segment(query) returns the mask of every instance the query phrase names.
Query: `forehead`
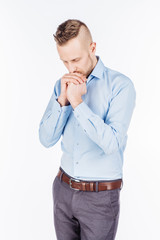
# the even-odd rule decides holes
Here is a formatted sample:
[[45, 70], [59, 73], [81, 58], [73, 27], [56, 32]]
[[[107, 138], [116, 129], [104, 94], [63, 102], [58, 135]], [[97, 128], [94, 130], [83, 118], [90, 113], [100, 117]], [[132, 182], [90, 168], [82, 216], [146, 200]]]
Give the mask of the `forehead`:
[[57, 50], [59, 54], [60, 58], [61, 59], [66, 61], [70, 61], [79, 57], [81, 57], [85, 50], [84, 51], [84, 47], [82, 43], [78, 38], [74, 38], [74, 39], [69, 40], [66, 44], [61, 46], [57, 45]]

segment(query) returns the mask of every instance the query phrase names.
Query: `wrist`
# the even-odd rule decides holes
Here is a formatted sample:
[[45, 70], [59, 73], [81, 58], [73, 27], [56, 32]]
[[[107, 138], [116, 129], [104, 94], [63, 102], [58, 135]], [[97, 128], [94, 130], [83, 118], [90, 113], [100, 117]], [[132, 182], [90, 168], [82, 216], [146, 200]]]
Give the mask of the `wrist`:
[[74, 110], [80, 103], [84, 102], [83, 101], [82, 99], [78, 99], [80, 100], [72, 101], [71, 104]]
[[61, 107], [64, 106], [68, 105], [71, 103], [66, 99], [68, 98], [63, 97], [60, 95], [57, 100], [61, 106]]

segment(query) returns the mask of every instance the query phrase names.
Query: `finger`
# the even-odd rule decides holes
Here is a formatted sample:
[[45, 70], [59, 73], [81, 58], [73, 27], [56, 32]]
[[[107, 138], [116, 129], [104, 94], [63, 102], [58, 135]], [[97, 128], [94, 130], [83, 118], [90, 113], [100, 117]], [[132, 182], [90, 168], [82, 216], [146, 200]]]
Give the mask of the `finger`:
[[84, 80], [84, 76], [81, 74], [73, 73], [69, 73], [65, 75], [68, 77], [74, 77], [78, 80], [79, 79]]
[[70, 72], [72, 73], [67, 73], [64, 75], [71, 75], [84, 76], [84, 74], [77, 72]]
[[83, 83], [84, 81], [80, 78], [76, 76], [70, 75], [66, 76], [68, 77], [63, 77], [67, 79], [72, 79], [77, 81], [79, 83]]
[[82, 78], [83, 81], [87, 81], [87, 79], [85, 75], [81, 73], [74, 73], [72, 74], [77, 75]]
[[64, 77], [65, 81], [65, 83], [67, 83], [71, 82], [75, 84], [80, 84], [79, 81], [76, 80], [76, 79], [69, 77], [71, 78], [67, 77]]
[[68, 74], [67, 75], [67, 76], [71, 76], [76, 78], [78, 81], [80, 79], [84, 82], [86, 79], [84, 75], [79, 73], [70, 73]]

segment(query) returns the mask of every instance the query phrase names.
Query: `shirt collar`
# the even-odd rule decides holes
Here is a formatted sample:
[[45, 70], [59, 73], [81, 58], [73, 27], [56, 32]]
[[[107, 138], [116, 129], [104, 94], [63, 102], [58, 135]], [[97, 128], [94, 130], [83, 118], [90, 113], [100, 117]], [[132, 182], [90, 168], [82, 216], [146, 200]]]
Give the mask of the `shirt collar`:
[[98, 61], [97, 62], [94, 68], [90, 74], [87, 81], [91, 78], [92, 78], [92, 76], [99, 78], [101, 78], [103, 74], [104, 69], [105, 67], [100, 57], [96, 55]]

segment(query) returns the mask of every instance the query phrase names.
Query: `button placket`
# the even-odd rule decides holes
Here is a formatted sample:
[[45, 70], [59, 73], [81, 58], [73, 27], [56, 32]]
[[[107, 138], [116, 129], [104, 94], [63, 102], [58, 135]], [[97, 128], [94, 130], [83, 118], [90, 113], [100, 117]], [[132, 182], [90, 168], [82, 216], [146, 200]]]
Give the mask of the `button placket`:
[[[79, 156], [78, 151], [77, 152], [79, 145], [79, 141], [77, 140], [78, 138], [78, 131], [80, 130], [76, 129], [80, 124], [76, 122], [78, 122], [79, 121], [75, 119], [74, 126], [75, 124], [75, 129], [74, 134], [75, 132], [74, 137], [74, 164], [75, 168], [78, 167], [79, 162], [77, 156]], [[75, 115], [78, 117], [79, 117], [79, 114]]]

